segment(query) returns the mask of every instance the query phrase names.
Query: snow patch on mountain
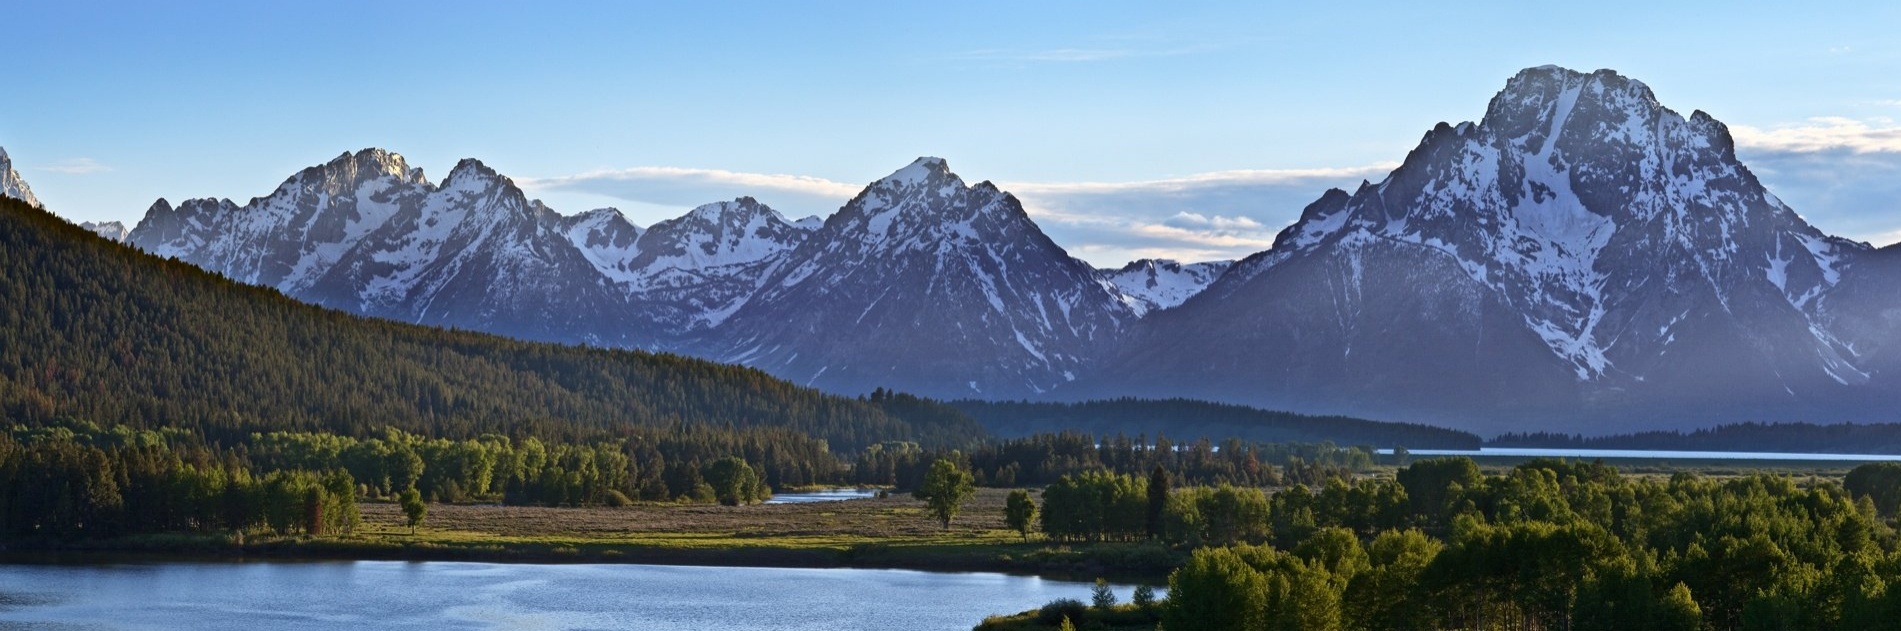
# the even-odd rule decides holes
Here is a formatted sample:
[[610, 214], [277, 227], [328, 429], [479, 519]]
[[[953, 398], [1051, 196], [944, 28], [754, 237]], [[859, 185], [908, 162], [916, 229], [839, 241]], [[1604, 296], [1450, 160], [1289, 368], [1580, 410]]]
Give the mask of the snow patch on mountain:
[[113, 221], [99, 223], [89, 222], [82, 222], [79, 226], [93, 232], [103, 238], [118, 243], [122, 243], [126, 241], [129, 231], [122, 222]]
[[1139, 317], [1153, 311], [1175, 307], [1205, 289], [1232, 265], [1234, 261], [1216, 261], [1187, 264], [1168, 259], [1139, 259], [1117, 269], [1097, 269], [1099, 277], [1113, 285], [1125, 304]]

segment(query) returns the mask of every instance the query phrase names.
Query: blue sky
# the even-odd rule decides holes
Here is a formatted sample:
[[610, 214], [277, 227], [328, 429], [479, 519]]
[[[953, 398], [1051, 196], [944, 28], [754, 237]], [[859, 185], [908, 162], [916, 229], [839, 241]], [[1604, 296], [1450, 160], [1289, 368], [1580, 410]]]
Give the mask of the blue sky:
[[1901, 18], [1896, 3], [1809, 3], [1799, 11], [1742, 8], [1731, 3], [1345, 3], [1289, 8], [1268, 3], [523, 3], [519, 2], [121, 3], [75, 1], [8, 6], [9, 58], [0, 77], [0, 141], [48, 208], [75, 219], [135, 221], [155, 198], [264, 196], [296, 170], [362, 147], [385, 146], [437, 179], [461, 157], [479, 157], [564, 213], [615, 205], [643, 226], [703, 203], [749, 193], [793, 216], [830, 213], [857, 188], [925, 155], [943, 156], [967, 181], [992, 180], [1017, 193], [1056, 241], [1099, 266], [1149, 254], [1201, 259], [1254, 252], [1325, 188], [1378, 179], [1435, 123], [1478, 119], [1490, 97], [1520, 68], [1550, 63], [1586, 70], [1609, 67], [1644, 81], [1680, 113], [1703, 108], [1736, 130], [1740, 154], [1775, 192], [1825, 231], [1884, 244], [1901, 240]]

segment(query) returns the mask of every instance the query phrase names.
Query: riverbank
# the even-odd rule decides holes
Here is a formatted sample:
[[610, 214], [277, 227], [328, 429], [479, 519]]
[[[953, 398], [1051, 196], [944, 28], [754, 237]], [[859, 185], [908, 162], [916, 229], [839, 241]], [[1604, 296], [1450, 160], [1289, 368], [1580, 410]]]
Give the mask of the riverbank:
[[1058, 544], [1035, 538], [1027, 540], [1003, 527], [1003, 490], [983, 489], [947, 530], [926, 515], [921, 503], [906, 496], [827, 502], [732, 507], [703, 505], [645, 505], [621, 508], [565, 508], [432, 504], [424, 525], [411, 531], [394, 503], [361, 503], [362, 525], [349, 535], [310, 537], [259, 536], [234, 533], [144, 535], [101, 540], [16, 542], [6, 549], [15, 556], [134, 555], [171, 558], [429, 560], [550, 563], [628, 563], [674, 565], [987, 571], [1062, 577], [1112, 576], [1156, 582], [1184, 560], [1181, 554], [1156, 544]]

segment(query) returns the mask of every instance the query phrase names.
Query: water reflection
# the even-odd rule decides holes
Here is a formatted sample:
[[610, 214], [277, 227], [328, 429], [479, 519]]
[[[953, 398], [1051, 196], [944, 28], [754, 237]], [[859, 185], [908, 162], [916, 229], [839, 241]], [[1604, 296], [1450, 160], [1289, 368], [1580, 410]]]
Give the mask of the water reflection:
[[[448, 629], [717, 629], [789, 631], [847, 629], [968, 629], [986, 615], [1031, 609], [1057, 598], [1089, 599], [1090, 584], [988, 573], [937, 573], [895, 570], [741, 568], [628, 565], [557, 565], [361, 561], [339, 562], [166, 563], [0, 566], [0, 628], [46, 628], [50, 625], [126, 629], [325, 629], [348, 628]], [[1116, 592], [1126, 602], [1133, 586], [1117, 585]]]

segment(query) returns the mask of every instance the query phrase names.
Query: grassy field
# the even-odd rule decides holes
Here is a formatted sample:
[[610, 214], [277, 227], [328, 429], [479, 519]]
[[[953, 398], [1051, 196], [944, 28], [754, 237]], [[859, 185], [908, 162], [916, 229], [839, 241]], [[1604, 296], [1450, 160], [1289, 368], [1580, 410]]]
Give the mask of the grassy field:
[[57, 551], [267, 558], [322, 558], [636, 563], [797, 567], [855, 567], [1018, 572], [1088, 580], [1101, 576], [1157, 581], [1183, 560], [1177, 552], [1152, 544], [1059, 545], [1034, 536], [1028, 540], [1004, 528], [1003, 507], [1008, 490], [982, 489], [947, 530], [929, 515], [922, 503], [905, 495], [835, 502], [740, 506], [656, 504], [617, 508], [572, 508], [431, 504], [424, 524], [412, 531], [396, 503], [361, 502], [362, 524], [356, 532], [339, 536], [245, 536], [234, 534], [168, 534], [57, 544]]

